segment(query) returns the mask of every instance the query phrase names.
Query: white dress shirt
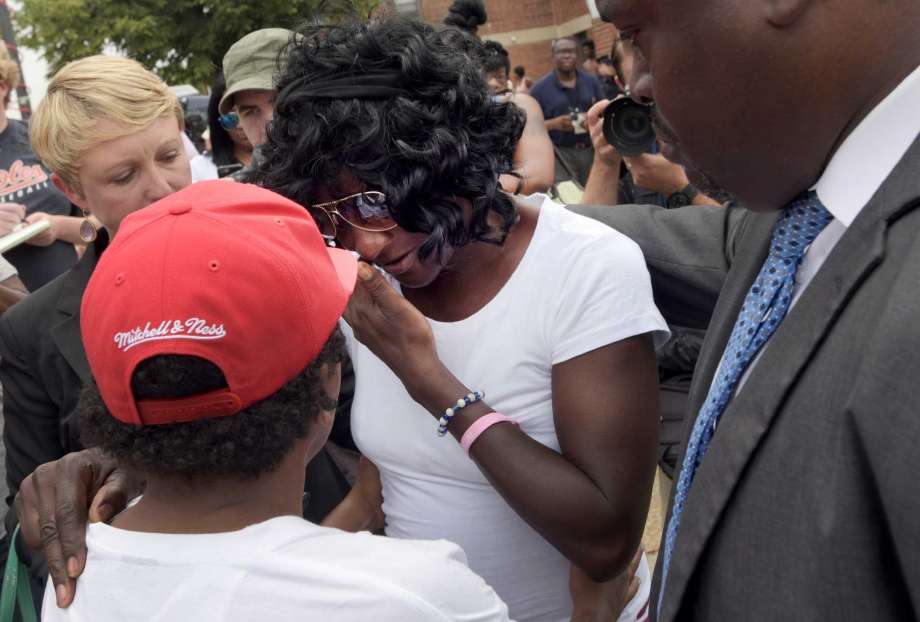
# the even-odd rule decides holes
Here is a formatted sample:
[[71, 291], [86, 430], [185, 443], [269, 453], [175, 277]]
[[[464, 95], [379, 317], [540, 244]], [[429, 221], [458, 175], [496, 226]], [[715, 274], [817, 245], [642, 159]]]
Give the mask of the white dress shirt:
[[[918, 67], [866, 116], [837, 149], [818, 181], [812, 189], [834, 218], [810, 245], [796, 274], [790, 312], [845, 232], [893, 170], [920, 133], [920, 67]], [[740, 390], [770, 343], [768, 339], [740, 379], [736, 391]]]

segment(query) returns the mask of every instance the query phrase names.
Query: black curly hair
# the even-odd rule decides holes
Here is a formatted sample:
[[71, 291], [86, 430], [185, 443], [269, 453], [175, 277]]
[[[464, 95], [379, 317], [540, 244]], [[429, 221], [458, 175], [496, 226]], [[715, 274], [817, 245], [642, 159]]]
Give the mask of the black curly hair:
[[509, 55], [505, 48], [497, 41], [490, 40], [483, 42], [482, 71], [487, 74], [496, 73], [499, 69], [504, 68], [506, 76], [510, 77], [511, 72]]
[[[86, 447], [98, 446], [125, 466], [149, 474], [186, 477], [190, 479], [215, 478], [253, 479], [276, 469], [297, 440], [305, 437], [320, 410], [334, 410], [337, 401], [324, 392], [321, 369], [324, 364], [340, 363], [345, 357], [344, 337], [336, 327], [315, 360], [275, 393], [231, 416], [160, 425], [136, 426], [118, 421], [109, 414], [94, 383], [87, 384], [82, 391], [78, 407], [82, 441]], [[142, 361], [133, 372], [132, 387], [136, 399], [180, 398], [210, 392], [227, 386], [223, 373], [212, 363], [198, 357], [182, 355], [161, 355]]]
[[[428, 238], [418, 251], [423, 259], [447, 245], [457, 247], [474, 240], [501, 243], [516, 220], [516, 208], [510, 198], [500, 190], [498, 177], [513, 170], [513, 153], [524, 126], [524, 114], [513, 104], [494, 102], [477, 64], [468, 53], [449, 44], [442, 32], [409, 18], [388, 17], [373, 21], [326, 26], [309, 26], [289, 45], [284, 68], [278, 76], [274, 116], [261, 152], [264, 158], [252, 181], [307, 207], [316, 202], [318, 190], [342, 194], [337, 181], [345, 170], [368, 188], [385, 192], [395, 221], [406, 231], [427, 233]], [[356, 83], [381, 74], [392, 74], [391, 85], [402, 92], [398, 96], [315, 98], [310, 89], [332, 77], [353, 77]], [[468, 215], [453, 197], [468, 199], [473, 207]]]
[[480, 0], [455, 0], [448, 9], [448, 13], [442, 21], [446, 25], [462, 29], [474, 35], [480, 26], [486, 23], [488, 18], [483, 2]]

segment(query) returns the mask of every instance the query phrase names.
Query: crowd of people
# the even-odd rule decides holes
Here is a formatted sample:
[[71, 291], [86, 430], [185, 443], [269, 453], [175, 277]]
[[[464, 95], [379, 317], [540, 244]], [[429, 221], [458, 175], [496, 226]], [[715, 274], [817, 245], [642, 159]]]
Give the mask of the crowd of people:
[[[41, 220], [50, 224], [0, 261], [0, 360], [7, 484], [3, 600], [18, 589], [20, 615], [39, 609], [43, 620], [249, 619], [563, 621], [730, 620], [907, 620], [920, 616], [920, 508], [913, 491], [917, 423], [916, 244], [920, 198], [920, 47], [910, 25], [920, 24], [920, 9], [912, 1], [754, 4], [600, 1], [597, 8], [621, 35], [608, 55], [588, 40], [554, 39], [552, 72], [532, 82], [499, 43], [478, 38], [489, 18], [480, 2], [456, 0], [441, 26], [397, 16], [249, 32], [227, 50], [210, 94], [206, 153], [188, 148], [182, 106], [160, 77], [134, 60], [102, 55], [76, 59], [56, 73], [29, 126], [0, 114], [0, 238]], [[622, 96], [652, 106], [657, 139], [645, 154], [619, 154], [603, 129], [605, 109]], [[640, 546], [658, 463], [672, 482], [660, 554], [653, 570]], [[0, 94], [8, 104], [16, 64], [0, 56]], [[578, 184], [580, 203], [560, 204], [562, 180]], [[807, 106], [791, 103], [791, 94], [808, 92]]]

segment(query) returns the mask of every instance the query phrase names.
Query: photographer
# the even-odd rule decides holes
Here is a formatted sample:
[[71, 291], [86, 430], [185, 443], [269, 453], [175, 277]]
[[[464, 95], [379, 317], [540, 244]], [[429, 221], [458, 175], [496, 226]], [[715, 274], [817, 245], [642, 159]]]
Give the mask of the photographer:
[[[603, 100], [592, 106], [587, 115], [587, 123], [595, 155], [584, 193], [582, 203], [596, 205], [637, 204], [650, 204], [673, 208], [688, 205], [720, 205], [720, 203], [699, 190], [690, 182], [683, 167], [667, 160], [663, 155], [656, 153], [643, 153], [637, 156], [621, 156], [605, 137], [602, 129], [604, 112], [612, 102], [608, 100]], [[621, 176], [621, 162], [628, 175]]]
[[[596, 155], [582, 201], [586, 204], [646, 204], [672, 208], [688, 205], [719, 205], [720, 203], [701, 192], [690, 182], [683, 167], [669, 161], [657, 152], [657, 143], [653, 142], [638, 155], [616, 153], [616, 148], [605, 138], [602, 130], [604, 113], [613, 102], [602, 101], [595, 104], [588, 112], [587, 124]], [[612, 63], [618, 84], [627, 85], [633, 73], [634, 59], [632, 46], [619, 38], [614, 44]], [[654, 134], [649, 126], [649, 137]]]
[[576, 44], [572, 39], [562, 38], [554, 41], [552, 47], [555, 69], [535, 83], [530, 92], [540, 105], [546, 120], [545, 124], [557, 153], [556, 181], [563, 181], [573, 176], [582, 186], [586, 184], [594, 154], [594, 150], [585, 122], [587, 110], [604, 97], [600, 82], [593, 76], [577, 68], [578, 60]]

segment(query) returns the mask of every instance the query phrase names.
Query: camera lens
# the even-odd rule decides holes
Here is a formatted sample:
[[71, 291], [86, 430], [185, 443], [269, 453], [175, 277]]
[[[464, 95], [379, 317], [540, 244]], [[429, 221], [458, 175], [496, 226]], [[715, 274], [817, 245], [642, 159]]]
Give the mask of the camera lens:
[[636, 156], [650, 151], [656, 138], [652, 123], [652, 105], [642, 104], [628, 98], [613, 101], [604, 111], [602, 130], [606, 140], [623, 156]]

